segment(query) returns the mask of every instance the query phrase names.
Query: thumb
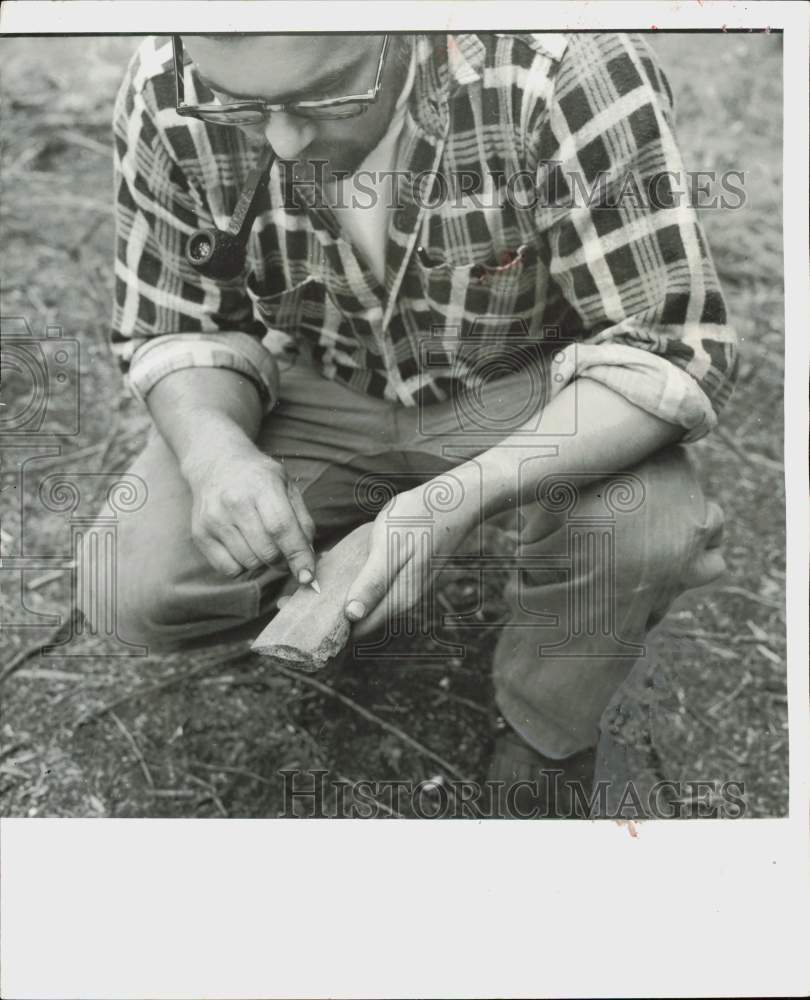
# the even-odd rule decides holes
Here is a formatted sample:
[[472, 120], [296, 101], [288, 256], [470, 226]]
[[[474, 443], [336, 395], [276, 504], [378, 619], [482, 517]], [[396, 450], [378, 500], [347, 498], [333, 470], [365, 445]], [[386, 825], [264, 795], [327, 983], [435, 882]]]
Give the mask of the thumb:
[[375, 532], [373, 536], [367, 560], [349, 589], [345, 604], [345, 612], [350, 621], [357, 621], [367, 616], [382, 600], [388, 591], [391, 581], [397, 569], [392, 566], [387, 549], [385, 533], [380, 540], [379, 535]]

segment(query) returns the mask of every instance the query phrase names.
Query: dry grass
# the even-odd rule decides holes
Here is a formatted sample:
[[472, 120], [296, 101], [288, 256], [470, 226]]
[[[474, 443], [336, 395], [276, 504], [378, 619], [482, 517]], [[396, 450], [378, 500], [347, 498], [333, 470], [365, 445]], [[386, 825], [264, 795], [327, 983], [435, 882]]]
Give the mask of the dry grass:
[[[748, 203], [737, 212], [705, 212], [704, 220], [743, 346], [739, 387], [725, 415], [722, 433], [695, 446], [709, 492], [725, 506], [730, 574], [724, 588], [684, 597], [651, 641], [654, 655], [611, 716], [611, 726], [635, 776], [745, 781], [750, 816], [782, 815], [787, 809], [787, 734], [784, 655], [784, 514], [782, 458], [783, 309], [780, 213], [780, 38], [771, 34], [656, 37], [655, 42], [676, 92], [682, 145], [689, 168], [745, 169]], [[4, 684], [0, 792], [4, 815], [99, 816], [273, 816], [281, 809], [280, 767], [326, 767], [349, 778], [426, 778], [438, 770], [436, 763], [395, 736], [399, 728], [466, 774], [481, 775], [488, 747], [489, 657], [496, 633], [494, 624], [464, 660], [360, 663], [323, 679], [391, 727], [386, 730], [345, 703], [248, 659], [226, 660], [233, 648], [144, 660], [115, 658], [85, 641], [82, 656], [28, 660]], [[63, 445], [62, 468], [83, 471], [123, 469], [138, 450], [147, 421], [125, 396], [105, 343], [110, 304], [112, 238], [109, 112], [131, 39], [2, 39], [2, 315], [26, 318], [36, 332], [53, 323], [81, 341], [81, 425], [77, 436], [45, 442]], [[2, 606], [6, 668], [26, 645], [50, 633], [41, 616], [67, 612], [67, 575], [39, 570], [2, 573], [8, 586]], [[66, 544], [65, 523], [57, 514], [45, 510], [30, 487], [20, 495], [15, 450], [7, 449], [3, 467], [3, 554], [21, 554], [36, 552], [63, 551]], [[471, 580], [447, 582], [442, 599], [460, 609], [476, 600]]]

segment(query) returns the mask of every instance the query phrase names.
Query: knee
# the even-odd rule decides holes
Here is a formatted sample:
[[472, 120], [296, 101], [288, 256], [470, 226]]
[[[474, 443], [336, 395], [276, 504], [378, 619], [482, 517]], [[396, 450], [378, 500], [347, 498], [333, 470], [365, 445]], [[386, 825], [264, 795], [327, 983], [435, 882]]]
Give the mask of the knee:
[[[593, 561], [605, 570], [612, 569], [618, 590], [630, 593], [647, 588], [677, 592], [706, 584], [719, 576], [725, 568], [720, 548], [724, 518], [719, 507], [705, 498], [693, 465], [684, 448], [677, 446], [660, 451], [630, 471], [580, 486], [576, 476], [550, 477], [541, 502], [524, 523], [523, 539], [531, 544], [536, 539], [544, 549], [547, 545], [583, 565], [571, 568], [574, 573], [589, 575], [588, 567]], [[549, 515], [553, 523], [549, 535]]]
[[193, 619], [192, 611], [178, 600], [177, 590], [174, 580], [167, 576], [158, 578], [149, 573], [128, 572], [126, 567], [122, 567], [119, 577], [115, 605], [115, 624], [118, 637], [126, 641], [146, 645], [150, 650], [169, 651], [181, 643], [181, 638], [188, 625]]
[[117, 598], [117, 626], [120, 639], [145, 645], [155, 651], [168, 651], [186, 648], [207, 640], [231, 637], [252, 626], [263, 611], [262, 599], [270, 594], [283, 575], [278, 567], [268, 567], [259, 572], [232, 579], [220, 576], [201, 559], [190, 564], [177, 564], [167, 558], [156, 563], [145, 572], [133, 571], [132, 567], [122, 566], [119, 571], [119, 588]]
[[706, 500], [694, 469], [683, 448], [672, 448], [660, 453], [633, 471], [640, 491], [640, 502], [625, 513], [615, 513], [615, 553], [617, 572], [635, 587], [650, 587], [673, 596], [686, 590], [705, 585], [720, 577], [726, 569], [721, 547], [724, 525], [723, 511], [716, 503]]
[[81, 613], [88, 633], [93, 636], [107, 636], [156, 650], [171, 649], [182, 643], [182, 637], [195, 617], [194, 609], [186, 598], [183, 584], [178, 579], [172, 548], [167, 547], [159, 554], [145, 544], [141, 549], [126, 530], [101, 546], [92, 527], [87, 533], [77, 554], [76, 610]]
[[83, 564], [80, 570], [81, 581], [76, 593], [76, 607], [83, 617], [87, 631], [94, 636], [106, 635], [133, 644], [146, 646], [151, 650], [171, 649], [176, 643], [175, 629], [186, 620], [190, 620], [189, 610], [178, 607], [173, 592], [173, 584], [170, 579], [158, 577], [145, 568], [118, 566], [118, 572], [107, 575], [98, 571], [89, 554], [83, 554]]

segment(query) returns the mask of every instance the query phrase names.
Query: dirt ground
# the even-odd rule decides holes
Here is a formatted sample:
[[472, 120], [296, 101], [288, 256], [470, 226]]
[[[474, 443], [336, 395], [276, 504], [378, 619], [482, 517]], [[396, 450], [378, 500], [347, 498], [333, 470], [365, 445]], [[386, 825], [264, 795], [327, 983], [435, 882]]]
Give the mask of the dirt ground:
[[[141, 448], [147, 423], [143, 411], [127, 396], [106, 344], [113, 277], [109, 112], [133, 39], [0, 39], [2, 118], [2, 312], [4, 341], [23, 332], [23, 320], [40, 340], [50, 325], [80, 344], [79, 427], [70, 388], [55, 400], [39, 434], [2, 437], [2, 718], [0, 722], [0, 810], [4, 816], [194, 816], [269, 817], [282, 811], [281, 768], [323, 768], [344, 779], [425, 779], [442, 774], [483, 778], [491, 739], [489, 663], [500, 609], [490, 594], [465, 656], [442, 662], [429, 656], [349, 663], [318, 676], [325, 688], [282, 673], [230, 646], [201, 653], [135, 659], [79, 635], [58, 655], [21, 657], [33, 644], [51, 641], [70, 604], [69, 531], [66, 508], [38, 489], [46, 475], [122, 471]], [[728, 577], [710, 591], [686, 595], [650, 638], [650, 653], [604, 721], [629, 773], [643, 783], [657, 778], [744, 782], [748, 817], [786, 815], [788, 751], [784, 613], [785, 543], [782, 449], [784, 319], [781, 244], [781, 38], [777, 34], [655, 35], [653, 39], [676, 94], [680, 139], [688, 169], [745, 170], [746, 205], [736, 211], [703, 211], [703, 219], [743, 348], [739, 384], [717, 433], [693, 446], [707, 490], [726, 510]], [[478, 604], [475, 581], [461, 576], [443, 582], [439, 599], [448, 612], [474, 611]], [[5, 425], [23, 405], [27, 382], [7, 363], [4, 372]], [[442, 634], [463, 642], [465, 636], [448, 624]]]

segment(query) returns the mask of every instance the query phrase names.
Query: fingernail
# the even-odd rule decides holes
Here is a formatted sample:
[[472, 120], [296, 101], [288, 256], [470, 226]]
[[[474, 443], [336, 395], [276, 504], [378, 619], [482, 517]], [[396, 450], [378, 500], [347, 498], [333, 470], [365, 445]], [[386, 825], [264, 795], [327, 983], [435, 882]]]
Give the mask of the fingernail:
[[300, 584], [308, 584], [313, 580], [313, 575], [311, 571], [307, 569], [303, 569], [299, 571], [297, 579]]
[[362, 618], [365, 614], [365, 607], [360, 601], [353, 600], [347, 605], [346, 612], [347, 616], [355, 620]]

